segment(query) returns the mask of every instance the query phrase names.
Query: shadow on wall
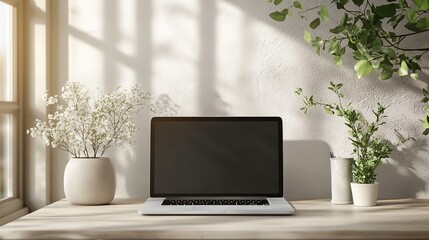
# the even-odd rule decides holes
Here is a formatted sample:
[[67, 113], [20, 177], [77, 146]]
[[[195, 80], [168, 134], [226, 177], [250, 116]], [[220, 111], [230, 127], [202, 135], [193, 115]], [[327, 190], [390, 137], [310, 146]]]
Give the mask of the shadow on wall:
[[[118, 176], [119, 181], [124, 181], [123, 184], [128, 195], [133, 197], [144, 198], [150, 197], [149, 196], [150, 189], [149, 188], [150, 164], [149, 166], [150, 158], [150, 151], [149, 144], [143, 146], [133, 145], [124, 147], [123, 151], [117, 152], [116, 157], [122, 160], [122, 163], [116, 163], [115, 165], [116, 173]], [[172, 100], [168, 94], [161, 94], [154, 98], [151, 108], [154, 108], [156, 116], [173, 116], [177, 115], [181, 107]], [[149, 112], [146, 108], [143, 115], [138, 118], [138, 122], [144, 123], [145, 127], [139, 130], [135, 137], [138, 144], [145, 141], [149, 142], [150, 118]], [[139, 184], [137, 189], [135, 183]], [[148, 184], [141, 184], [146, 183]]]
[[[326, 142], [319, 140], [311, 140], [289, 141], [283, 141], [284, 155], [284, 194], [287, 200], [292, 200], [330, 198], [330, 164], [329, 160], [330, 147]], [[380, 184], [379, 199], [400, 198], [412, 198], [419, 197], [418, 194], [426, 192], [428, 189], [427, 183], [416, 174], [416, 169], [426, 166], [427, 168], [427, 163], [423, 160], [418, 155], [429, 150], [428, 145], [429, 140], [419, 140], [409, 147], [396, 150], [392, 152], [390, 160], [380, 165], [377, 171], [377, 180]]]
[[330, 156], [330, 147], [326, 142], [319, 140], [301, 140], [297, 141], [293, 140], [288, 140], [283, 142], [284, 156], [284, 196], [289, 200], [312, 199], [330, 198], [330, 164], [329, 160]]
[[[100, 52], [103, 58], [101, 66], [93, 66], [102, 72], [101, 76], [96, 75], [107, 89], [113, 87], [123, 79], [131, 79], [122, 74], [123, 68], [130, 72], [130, 76], [135, 76], [136, 82], [143, 85], [144, 89], [154, 90], [161, 85], [165, 89], [174, 89], [170, 92], [180, 92], [180, 95], [193, 94], [188, 88], [179, 88], [188, 85], [175, 83], [175, 79], [186, 75], [175, 76], [176, 72], [171, 73], [171, 81], [155, 77], [157, 69], [153, 61], [161, 57], [174, 59], [174, 53], [159, 48], [158, 44], [162, 45], [157, 38], [162, 32], [156, 30], [155, 25], [160, 22], [155, 16], [158, 2], [148, 0], [140, 1], [130, 1], [135, 3], [135, 17], [128, 17], [136, 27], [136, 42], [130, 45], [136, 46], [136, 55], [130, 55], [121, 51], [117, 46], [122, 41], [119, 20], [122, 15], [116, 11], [123, 8], [119, 1], [103, 2], [103, 25], [95, 24], [106, 32], [102, 40], [93, 37], [86, 32], [79, 29], [79, 18], [75, 22], [77, 26], [67, 24], [64, 28], [67, 32], [63, 38], [59, 39], [61, 47], [71, 45], [71, 49], [79, 44], [90, 46]], [[247, 24], [251, 23], [249, 19], [254, 19], [263, 24], [269, 26], [273, 29], [305, 44], [298, 26], [303, 26], [300, 21], [292, 20], [286, 24], [282, 24], [272, 21], [268, 16], [271, 7], [263, 1], [241, 1], [226, 0], [217, 2], [201, 1], [197, 21], [199, 34], [197, 39], [201, 46], [196, 65], [198, 72], [198, 94], [195, 102], [179, 103], [188, 108], [194, 104], [198, 106], [199, 113], [205, 115], [223, 115], [228, 114], [229, 105], [228, 99], [222, 100], [216, 82], [221, 78], [216, 70], [217, 62], [217, 50], [220, 46], [216, 39], [219, 34], [216, 17], [220, 14], [216, 11], [220, 3], [225, 2], [235, 6], [243, 12], [244, 17], [243, 34], [245, 39], [250, 39], [252, 32]], [[284, 141], [285, 157], [285, 194], [290, 199], [329, 198], [330, 194], [330, 179], [329, 152], [330, 148], [326, 142], [314, 140]], [[148, 188], [140, 185], [148, 186], [149, 160], [148, 153], [149, 149], [148, 124], [149, 113], [145, 112], [139, 122], [140, 126], [144, 131], [137, 134], [137, 147], [126, 150], [129, 154], [118, 150], [117, 157], [130, 160], [116, 165], [120, 182], [119, 196], [141, 197], [148, 195]], [[399, 191], [383, 192], [394, 188], [399, 185], [392, 182], [400, 179], [394, 166], [384, 165], [380, 168], [380, 183], [389, 186], [382, 190], [382, 196], [391, 195]], [[65, 66], [70, 66], [71, 76], [83, 76], [83, 80], [94, 78], [92, 72], [78, 71], [80, 66], [78, 61], [68, 63], [68, 59], [74, 58], [67, 56], [61, 58]], [[57, 179], [61, 179], [65, 163], [53, 164], [54, 174], [53, 188], [62, 189], [62, 184], [58, 184]], [[394, 92], [383, 82], [368, 82], [367, 90], [371, 90], [374, 84], [385, 92]], [[421, 161], [422, 156], [413, 158], [405, 155], [395, 155], [394, 159], [402, 162]], [[320, 128], [313, 129], [315, 124], [307, 126], [307, 132], [312, 132], [312, 136], [321, 137]], [[410, 195], [414, 194], [425, 187], [413, 187], [405, 190], [402, 186], [400, 194], [404, 191]], [[326, 70], [318, 65], [314, 65], [313, 71], [317, 71], [316, 78], [323, 77]], [[312, 92], [318, 92], [319, 84], [311, 84], [307, 89]], [[319, 61], [331, 61], [331, 57], [323, 54]], [[248, 83], [247, 72], [243, 72], [243, 86]], [[231, 91], [239, 96], [243, 94], [243, 90], [238, 88]], [[404, 180], [410, 185], [415, 183], [411, 175]], [[173, 46], [176, 39], [173, 34], [171, 40], [165, 42]], [[243, 65], [249, 64], [251, 56], [243, 59]], [[160, 71], [170, 71], [170, 65], [165, 65]], [[79, 5], [75, 0], [62, 6]], [[181, 17], [183, 11], [179, 9], [173, 13]], [[420, 88], [412, 86], [411, 91], [420, 92]], [[368, 97], [375, 95], [364, 89], [360, 92], [368, 93]], [[79, 43], [68, 43], [67, 38], [73, 39]], [[352, 69], [352, 64], [345, 64], [343, 68]], [[179, 59], [182, 65], [186, 62], [185, 56]], [[358, 94], [357, 99], [367, 99]], [[403, 83], [404, 88], [412, 84]], [[86, 6], [86, 2], [82, 0], [82, 6]], [[409, 173], [417, 177], [411, 169]], [[247, 101], [250, 106], [255, 102]], [[65, 19], [75, 19], [71, 16]], [[421, 185], [421, 179], [417, 185]], [[95, 27], [94, 31], [100, 30]], [[79, 57], [84, 55], [75, 54]], [[71, 9], [70, 14], [75, 10]], [[273, 69], [278, 66], [273, 65]]]
[[417, 169], [423, 167], [428, 168], [428, 163], [418, 154], [428, 152], [428, 139], [420, 139], [407, 148], [400, 149], [393, 151], [390, 157], [390, 161], [379, 166], [377, 170], [377, 180], [380, 184], [380, 190], [379, 197], [380, 199], [387, 198], [401, 198], [408, 197], [412, 198], [419, 197], [418, 194], [426, 192], [428, 187], [426, 182], [416, 175]]

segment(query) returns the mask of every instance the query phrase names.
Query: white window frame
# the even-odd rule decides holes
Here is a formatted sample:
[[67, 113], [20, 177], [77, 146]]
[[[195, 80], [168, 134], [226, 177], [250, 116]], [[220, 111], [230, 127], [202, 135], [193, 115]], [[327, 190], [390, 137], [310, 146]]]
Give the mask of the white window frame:
[[14, 7], [13, 22], [13, 61], [14, 59], [13, 70], [14, 101], [8, 102], [0, 101], [0, 113], [12, 113], [14, 125], [13, 134], [13, 152], [12, 175], [13, 179], [11, 192], [11, 196], [0, 201], [0, 225], [2, 225], [18, 218], [28, 213], [28, 209], [24, 207], [23, 200], [23, 137], [25, 133], [23, 131], [23, 100], [22, 95], [23, 73], [23, 48], [23, 19], [23, 0], [0, 0], [2, 2]]

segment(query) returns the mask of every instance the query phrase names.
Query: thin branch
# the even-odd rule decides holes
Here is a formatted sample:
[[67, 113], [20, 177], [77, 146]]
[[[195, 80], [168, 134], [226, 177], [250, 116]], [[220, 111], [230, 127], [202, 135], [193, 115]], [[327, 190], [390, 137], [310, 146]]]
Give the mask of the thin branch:
[[422, 33], [427, 32], [429, 31], [429, 29], [424, 30], [419, 32], [412, 32], [404, 34], [397, 35], [394, 37], [405, 37], [415, 35]]
[[305, 13], [316, 9], [320, 8], [321, 5], [317, 5], [317, 6], [307, 9], [303, 10], [297, 13], [300, 14]]
[[390, 41], [386, 38], [384, 39], [388, 42], [390, 46], [402, 51], [410, 52], [413, 51], [425, 51], [425, 52], [429, 51], [429, 48], [403, 48], [398, 46]]

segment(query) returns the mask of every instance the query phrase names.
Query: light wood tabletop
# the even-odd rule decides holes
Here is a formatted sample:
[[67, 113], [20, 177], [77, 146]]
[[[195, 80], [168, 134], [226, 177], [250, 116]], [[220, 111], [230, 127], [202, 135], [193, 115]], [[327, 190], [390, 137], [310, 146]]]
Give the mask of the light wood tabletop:
[[333, 205], [327, 200], [292, 201], [296, 209], [296, 214], [292, 216], [143, 216], [136, 213], [143, 200], [135, 200], [115, 199], [111, 204], [98, 206], [77, 206], [71, 205], [65, 200], [61, 200], [10, 223], [0, 227], [0, 239], [7, 239], [368, 239], [429, 239], [429, 200], [418, 199], [381, 200], [376, 207], [358, 207], [351, 205]]

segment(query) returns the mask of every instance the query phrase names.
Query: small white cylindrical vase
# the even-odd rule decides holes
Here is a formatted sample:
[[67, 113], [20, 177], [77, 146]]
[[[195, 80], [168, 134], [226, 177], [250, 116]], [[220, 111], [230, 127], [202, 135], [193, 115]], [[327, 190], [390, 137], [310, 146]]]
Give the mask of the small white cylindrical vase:
[[352, 204], [352, 196], [350, 184], [352, 180], [352, 170], [353, 158], [330, 158], [331, 174], [331, 204]]
[[67, 200], [72, 204], [81, 205], [98, 205], [110, 203], [112, 201], [115, 194], [116, 186], [115, 172], [112, 164], [109, 158], [103, 157], [97, 158], [72, 158], [66, 166], [64, 176], [64, 189]]
[[351, 187], [353, 196], [353, 202], [355, 206], [364, 206], [362, 207], [375, 206], [377, 203], [377, 201], [379, 189], [379, 184], [380, 183], [376, 182], [373, 184], [369, 184], [351, 183]]

